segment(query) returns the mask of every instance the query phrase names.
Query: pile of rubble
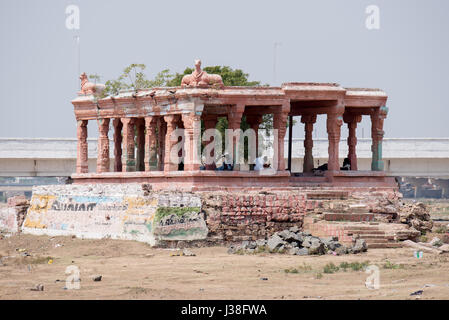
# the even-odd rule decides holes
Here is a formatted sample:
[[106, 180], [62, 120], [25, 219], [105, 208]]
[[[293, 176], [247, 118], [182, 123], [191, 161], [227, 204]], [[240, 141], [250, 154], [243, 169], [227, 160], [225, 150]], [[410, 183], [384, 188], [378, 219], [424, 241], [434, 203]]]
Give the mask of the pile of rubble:
[[433, 226], [433, 221], [431, 220], [428, 207], [423, 203], [417, 202], [415, 203], [404, 204], [401, 208], [400, 213], [399, 211], [400, 216], [399, 218], [401, 223], [407, 224], [411, 227], [423, 233], [431, 231]]
[[277, 232], [267, 239], [260, 239], [256, 241], [244, 241], [238, 245], [230, 245], [228, 253], [240, 254], [247, 253], [259, 253], [263, 252], [278, 253], [286, 253], [292, 255], [322, 255], [327, 253], [336, 255], [340, 255], [350, 253], [358, 253], [367, 251], [367, 245], [364, 239], [354, 239], [352, 246], [347, 246], [338, 242], [338, 237], [332, 237], [322, 238], [314, 236], [307, 232], [300, 231], [296, 226], [283, 231]]
[[403, 242], [404, 246], [414, 248], [423, 251], [439, 254], [445, 254], [449, 253], [449, 244], [444, 244], [442, 240], [441, 241], [438, 237], [434, 237], [431, 241], [427, 242], [414, 242], [410, 240], [407, 240]]

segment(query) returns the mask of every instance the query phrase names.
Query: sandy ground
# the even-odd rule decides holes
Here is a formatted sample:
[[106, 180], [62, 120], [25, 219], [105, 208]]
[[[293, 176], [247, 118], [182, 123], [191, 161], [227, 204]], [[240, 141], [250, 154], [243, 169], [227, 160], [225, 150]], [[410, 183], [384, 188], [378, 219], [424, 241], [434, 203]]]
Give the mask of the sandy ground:
[[[226, 247], [190, 248], [197, 256], [178, 256], [174, 250], [152, 248], [143, 243], [107, 239], [101, 240], [85, 240], [68, 237], [57, 237], [22, 235], [16, 235], [0, 239], [0, 299], [449, 299], [449, 255], [434, 255], [425, 253], [421, 259], [414, 257], [413, 250], [407, 248], [395, 249], [372, 249], [363, 254], [339, 256], [293, 256], [277, 254], [237, 255], [228, 254]], [[324, 266], [331, 262], [338, 266], [343, 262], [366, 262], [379, 266], [380, 286], [378, 290], [365, 288], [365, 280], [369, 276], [365, 271], [341, 270], [330, 273], [323, 273]], [[76, 265], [80, 271], [80, 289], [66, 290], [66, 267]], [[38, 284], [44, 285], [44, 291], [30, 291]], [[420, 296], [409, 296], [413, 291], [424, 290]], [[102, 275], [102, 280], [97, 282], [92, 280], [93, 275]], [[285, 269], [296, 269], [297, 273], [285, 272]]]

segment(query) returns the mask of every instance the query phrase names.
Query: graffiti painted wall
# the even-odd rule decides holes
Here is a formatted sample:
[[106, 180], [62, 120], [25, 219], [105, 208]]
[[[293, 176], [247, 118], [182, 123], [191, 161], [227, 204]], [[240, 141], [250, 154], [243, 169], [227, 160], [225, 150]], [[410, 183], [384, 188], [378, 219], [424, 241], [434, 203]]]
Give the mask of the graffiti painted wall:
[[208, 231], [201, 210], [201, 201], [199, 197], [189, 193], [160, 193], [144, 191], [141, 184], [103, 184], [97, 185], [40, 186], [34, 188], [30, 205], [22, 229], [24, 233], [56, 235], [74, 235], [86, 238], [104, 238], [129, 239], [146, 242], [152, 245], [156, 244], [158, 240], [190, 240], [206, 238]]

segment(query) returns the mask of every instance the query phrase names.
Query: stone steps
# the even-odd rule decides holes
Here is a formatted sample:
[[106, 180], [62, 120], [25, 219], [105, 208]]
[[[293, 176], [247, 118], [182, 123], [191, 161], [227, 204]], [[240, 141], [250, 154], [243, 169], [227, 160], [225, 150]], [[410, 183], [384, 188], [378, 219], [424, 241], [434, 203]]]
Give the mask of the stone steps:
[[320, 190], [322, 191], [317, 191], [309, 192], [305, 193], [308, 200], [347, 200], [349, 196], [349, 192], [348, 191], [340, 190]]
[[373, 221], [375, 217], [373, 213], [342, 213], [330, 212], [326, 212], [322, 214], [323, 219], [327, 221], [345, 221], [362, 222], [366, 222]]
[[367, 242], [368, 249], [369, 248], [401, 248], [402, 246], [402, 244], [397, 242], [390, 242], [386, 243], [380, 242], [369, 243]]

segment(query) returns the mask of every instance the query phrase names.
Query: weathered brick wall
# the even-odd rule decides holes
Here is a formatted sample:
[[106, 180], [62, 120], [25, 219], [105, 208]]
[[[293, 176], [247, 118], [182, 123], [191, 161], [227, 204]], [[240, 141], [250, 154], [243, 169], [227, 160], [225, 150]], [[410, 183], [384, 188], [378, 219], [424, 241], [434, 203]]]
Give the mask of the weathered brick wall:
[[297, 192], [254, 192], [250, 193], [236, 192], [225, 192], [212, 195], [205, 193], [202, 194], [203, 211], [205, 212], [206, 220], [209, 230], [209, 236], [216, 239], [226, 241], [233, 241], [252, 240], [263, 238], [277, 231], [283, 230], [292, 226], [302, 227], [302, 222], [305, 211], [305, 200], [304, 195]]

